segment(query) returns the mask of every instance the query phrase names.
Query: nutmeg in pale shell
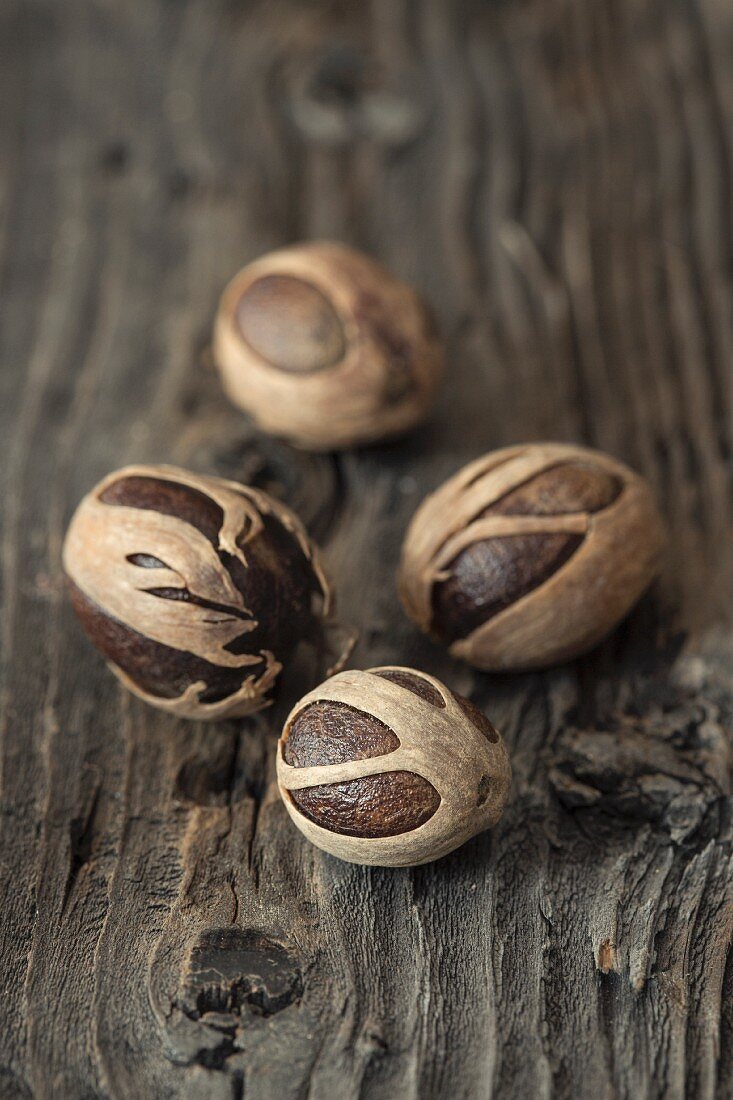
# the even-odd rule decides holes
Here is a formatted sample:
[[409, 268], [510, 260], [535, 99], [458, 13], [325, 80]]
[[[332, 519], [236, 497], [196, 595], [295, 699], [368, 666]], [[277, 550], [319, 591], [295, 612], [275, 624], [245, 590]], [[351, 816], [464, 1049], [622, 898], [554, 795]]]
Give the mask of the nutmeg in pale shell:
[[313, 241], [272, 252], [251, 263], [235, 276], [223, 293], [215, 323], [213, 352], [227, 395], [265, 430], [303, 448], [317, 450], [339, 449], [401, 434], [423, 420], [434, 398], [442, 367], [442, 349], [429, 311], [413, 289], [394, 277], [374, 260], [341, 244]]
[[505, 745], [490, 721], [468, 700], [453, 693], [433, 677], [412, 669], [390, 666], [365, 671], [345, 671], [333, 677], [300, 700], [287, 719], [278, 748], [277, 769], [279, 788], [289, 815], [304, 835], [315, 845], [345, 861], [384, 866], [412, 866], [438, 859], [499, 820], [508, 795], [511, 772]]
[[577, 446], [547, 443], [516, 446], [493, 452], [469, 464], [424, 501], [412, 521], [404, 540], [398, 586], [405, 609], [422, 629], [449, 646], [452, 653], [482, 670], [540, 668], [578, 655], [598, 643], [622, 620], [657, 573], [664, 542], [664, 527], [647, 481], [620, 462], [601, 453]]
[[331, 593], [316, 550], [296, 516], [282, 504], [252, 487], [167, 466], [131, 466], [109, 475], [82, 500], [72, 519], [64, 544], [63, 561], [73, 605], [83, 626], [121, 681], [138, 696], [158, 707], [183, 717], [210, 719], [253, 714], [268, 704], [284, 663], [301, 640], [318, 640], [330, 610]]

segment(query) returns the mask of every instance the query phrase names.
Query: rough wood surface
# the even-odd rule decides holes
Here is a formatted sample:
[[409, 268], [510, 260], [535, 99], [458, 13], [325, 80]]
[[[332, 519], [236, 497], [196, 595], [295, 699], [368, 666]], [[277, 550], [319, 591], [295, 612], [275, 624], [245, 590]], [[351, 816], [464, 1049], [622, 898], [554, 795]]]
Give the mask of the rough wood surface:
[[[731, 482], [733, 7], [718, 0], [377, 0], [356, 4], [275, 0], [4, 0], [0, 7], [0, 495], [2, 507], [0, 922], [0, 1094], [4, 1097], [189, 1097], [226, 1098], [729, 1097], [733, 1092], [733, 991], [730, 754], [733, 557]], [[193, 725], [149, 709], [121, 688], [80, 633], [63, 590], [59, 560], [63, 531], [77, 501], [112, 467], [160, 460], [254, 482], [295, 506], [324, 548], [345, 616], [363, 627], [355, 663], [420, 666], [484, 707], [508, 739], [516, 780], [501, 825], [437, 864], [404, 872], [344, 865], [310, 848], [289, 822], [274, 787], [274, 739], [287, 705], [250, 724]], [[666, 576], [623, 628], [595, 654], [554, 672], [497, 678], [470, 673], [423, 639], [398, 609], [392, 580], [405, 524], [423, 495], [468, 460], [495, 446], [548, 437], [601, 447], [641, 470], [655, 485], [673, 534]], [[243, 262], [292, 239], [327, 236], [365, 247], [433, 301], [448, 340], [449, 378], [433, 424], [404, 442], [340, 457], [300, 455], [255, 434], [222, 397], [206, 351], [220, 289]]]

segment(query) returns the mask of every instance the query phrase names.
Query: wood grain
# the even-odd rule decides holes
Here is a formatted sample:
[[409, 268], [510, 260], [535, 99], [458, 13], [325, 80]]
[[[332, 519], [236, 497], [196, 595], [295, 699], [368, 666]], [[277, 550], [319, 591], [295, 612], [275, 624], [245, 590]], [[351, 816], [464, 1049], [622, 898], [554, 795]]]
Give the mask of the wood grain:
[[[10, 1097], [613, 1097], [729, 1097], [733, 1091], [733, 992], [730, 753], [733, 562], [731, 474], [733, 12], [716, 0], [501, 0], [378, 0], [360, 5], [288, 0], [7, 0], [0, 8], [0, 543], [1, 919], [0, 1095]], [[355, 665], [415, 665], [474, 698], [507, 737], [516, 781], [501, 825], [435, 865], [399, 872], [343, 865], [311, 849], [290, 825], [274, 788], [274, 739], [287, 709], [213, 729], [153, 712], [123, 691], [82, 636], [63, 592], [59, 553], [65, 526], [82, 495], [113, 467], [159, 460], [253, 482], [294, 506], [325, 550], [345, 619], [363, 627]], [[614, 637], [586, 659], [552, 672], [498, 678], [471, 673], [422, 638], [398, 610], [392, 578], [405, 525], [422, 497], [468, 460], [500, 445], [548, 437], [611, 452], [651, 479], [671, 526], [671, 551], [664, 579]], [[206, 353], [218, 295], [234, 271], [270, 247], [313, 237], [337, 238], [370, 251], [435, 305], [448, 345], [449, 377], [434, 422], [405, 441], [340, 457], [301, 455], [254, 433], [223, 398]]]

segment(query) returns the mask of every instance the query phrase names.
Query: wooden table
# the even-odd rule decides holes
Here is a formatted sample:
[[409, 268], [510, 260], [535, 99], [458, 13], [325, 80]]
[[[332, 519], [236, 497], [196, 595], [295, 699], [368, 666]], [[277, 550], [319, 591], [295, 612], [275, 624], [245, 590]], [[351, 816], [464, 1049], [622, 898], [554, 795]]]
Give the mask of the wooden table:
[[[733, 991], [730, 760], [733, 552], [731, 513], [733, 7], [718, 0], [424, 0], [347, 3], [220, 0], [7, 0], [0, 7], [0, 359], [2, 834], [0, 1093], [3, 1097], [379, 1098], [730, 1097], [733, 1093]], [[273, 782], [273, 745], [287, 700], [256, 723], [190, 724], [153, 711], [124, 692], [83, 637], [66, 599], [58, 560], [64, 527], [81, 495], [107, 471], [130, 461], [166, 461], [252, 481], [293, 504], [324, 548], [345, 617], [363, 630], [355, 664], [414, 663], [472, 697], [507, 735], [516, 774], [511, 804], [500, 826], [434, 866], [392, 872], [345, 865], [313, 851], [287, 821]], [[397, 606], [393, 577], [405, 524], [424, 494], [467, 460], [500, 445], [542, 437], [585, 442], [621, 457], [650, 476], [672, 528], [666, 575], [617, 634], [589, 657], [546, 674], [476, 676], [418, 635]], [[436, 307], [448, 345], [450, 376], [432, 424], [402, 442], [338, 456], [307, 456], [257, 434], [222, 396], [208, 353], [213, 312], [223, 284], [242, 263], [283, 242], [326, 235], [360, 245], [420, 287]]]

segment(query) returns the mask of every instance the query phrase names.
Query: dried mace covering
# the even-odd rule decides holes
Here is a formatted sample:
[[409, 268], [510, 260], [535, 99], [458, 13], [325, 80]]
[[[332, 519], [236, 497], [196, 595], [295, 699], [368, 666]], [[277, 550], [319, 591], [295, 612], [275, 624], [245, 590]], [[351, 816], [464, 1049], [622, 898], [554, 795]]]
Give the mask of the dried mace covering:
[[288, 717], [278, 748], [277, 769], [279, 788], [290, 817], [311, 843], [340, 858], [355, 863], [388, 866], [412, 866], [438, 859], [499, 820], [508, 795], [511, 771], [504, 742], [487, 718], [471, 702], [451, 692], [435, 678], [408, 668], [386, 667], [363, 671], [347, 671], [336, 675], [301, 699]]
[[287, 508], [260, 491], [233, 482], [198, 475], [169, 466], [133, 466], [109, 475], [82, 500], [71, 522], [64, 545], [63, 559], [74, 607], [86, 631], [124, 685], [146, 701], [183, 717], [209, 719], [252, 714], [266, 706], [283, 664], [300, 640], [318, 637], [330, 609], [330, 591], [315, 550], [298, 519]]
[[266, 431], [284, 437], [299, 447], [317, 450], [337, 449], [400, 434], [422, 421], [433, 399], [442, 366], [442, 350], [429, 312], [414, 291], [363, 254], [339, 244], [315, 242], [286, 248], [266, 255], [243, 269], [224, 290], [214, 330], [214, 355], [228, 396]]
[[599, 642], [627, 613], [655, 576], [664, 540], [663, 525], [647, 482], [621, 463], [601, 453], [579, 447], [547, 443], [513, 447], [493, 452], [467, 466], [424, 501], [411, 523], [404, 542], [399, 581], [400, 593], [407, 612], [423, 630], [449, 645], [452, 653], [481, 669], [493, 670], [541, 667], [576, 656]]

